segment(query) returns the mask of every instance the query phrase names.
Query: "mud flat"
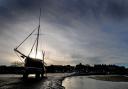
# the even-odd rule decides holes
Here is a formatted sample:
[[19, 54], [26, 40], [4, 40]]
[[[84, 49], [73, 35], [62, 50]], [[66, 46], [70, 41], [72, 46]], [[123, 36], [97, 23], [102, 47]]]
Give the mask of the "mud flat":
[[29, 79], [25, 80], [22, 79], [22, 75], [0, 75], [0, 89], [64, 89], [63, 85], [62, 87], [62, 82], [64, 78], [70, 75], [71, 74], [61, 73], [56, 73], [54, 74], [50, 73], [52, 74], [47, 74], [47, 77], [44, 78], [40, 80], [36, 80], [33, 76], [30, 76]]

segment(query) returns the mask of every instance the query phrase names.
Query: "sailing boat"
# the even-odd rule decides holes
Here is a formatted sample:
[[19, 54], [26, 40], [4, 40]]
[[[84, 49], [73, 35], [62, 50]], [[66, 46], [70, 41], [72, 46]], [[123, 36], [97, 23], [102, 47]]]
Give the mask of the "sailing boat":
[[[35, 77], [38, 78], [43, 77], [45, 72], [45, 66], [44, 59], [45, 53], [46, 52], [42, 51], [42, 57], [43, 55], [42, 60], [37, 58], [38, 47], [39, 43], [40, 28], [40, 24], [41, 12], [41, 8], [40, 10], [39, 20], [39, 24], [37, 28], [38, 29], [34, 29], [28, 36], [25, 40], [22, 40], [24, 41], [15, 48], [14, 49], [15, 52], [19, 54], [20, 54], [20, 56], [24, 61], [24, 66], [25, 70], [23, 74], [23, 78], [28, 78], [28, 75], [31, 74], [35, 74]], [[33, 44], [29, 54], [27, 55], [26, 55], [17, 49], [32, 35], [35, 31], [37, 31], [36, 37], [37, 36], [34, 43]], [[30, 57], [30, 55], [34, 49], [34, 46], [36, 51], [35, 52], [35, 58]]]

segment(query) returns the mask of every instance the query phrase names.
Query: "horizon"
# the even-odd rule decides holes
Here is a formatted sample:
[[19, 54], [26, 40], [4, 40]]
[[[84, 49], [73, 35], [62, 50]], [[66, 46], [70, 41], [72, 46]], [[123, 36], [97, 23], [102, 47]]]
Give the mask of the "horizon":
[[[68, 66], [66, 65], [75, 66], [81, 64], [86, 66], [87, 65], [87, 66], [90, 65], [88, 66], [101, 65], [108, 65], [106, 66], [111, 65], [116, 65], [116, 66], [128, 68], [128, 64], [85, 64], [80, 62], [81, 63], [75, 64], [49, 64], [45, 66], [49, 66], [53, 65], [57, 66], [55, 65], [64, 66]], [[3, 65], [5, 64], [1, 65], [0, 66], [16, 66], [23, 67], [24, 65], [24, 63], [17, 61], [16, 61], [12, 62], [12, 63], [8, 65]]]

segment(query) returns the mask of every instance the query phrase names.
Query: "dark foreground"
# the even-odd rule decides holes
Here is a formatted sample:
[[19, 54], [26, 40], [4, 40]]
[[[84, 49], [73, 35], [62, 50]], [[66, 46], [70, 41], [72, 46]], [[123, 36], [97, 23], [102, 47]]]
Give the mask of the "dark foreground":
[[32, 76], [29, 77], [29, 79], [25, 80], [22, 79], [22, 76], [18, 75], [0, 75], [0, 89], [64, 89], [64, 87], [62, 85], [62, 81], [67, 74], [62, 74], [58, 73], [60, 74], [48, 74], [47, 77], [42, 78], [44, 79], [38, 79], [38, 80], [36, 79]]
[[[73, 76], [73, 74], [61, 73], [53, 73], [51, 74], [47, 74], [47, 77], [45, 77], [42, 79], [38, 79], [38, 80], [33, 77], [35, 76], [30, 76], [29, 79], [25, 80], [22, 79], [22, 75], [9, 75], [11, 74], [7, 75], [8, 74], [4, 75], [0, 75], [0, 89], [65, 89], [62, 85], [62, 81], [63, 81], [65, 77], [72, 76]], [[111, 75], [94, 75], [96, 76], [92, 75], [94, 76], [88, 76], [86, 77], [98, 80], [110, 81], [121, 82], [128, 82], [128, 78], [127, 76]], [[87, 81], [86, 82], [90, 79], [85, 78], [87, 79], [83, 81]], [[74, 77], [76, 77], [75, 75]]]

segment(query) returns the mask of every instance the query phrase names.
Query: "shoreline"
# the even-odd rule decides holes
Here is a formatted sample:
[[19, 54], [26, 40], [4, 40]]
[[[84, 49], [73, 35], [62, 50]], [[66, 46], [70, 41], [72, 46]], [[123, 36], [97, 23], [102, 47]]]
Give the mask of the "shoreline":
[[90, 76], [88, 77], [96, 80], [106, 81], [115, 82], [128, 82], [128, 76], [122, 75], [97, 75], [93, 76]]
[[128, 76], [124, 75], [87, 75], [81, 74], [83, 75], [79, 74], [73, 74], [71, 75], [64, 78], [64, 79], [68, 77], [82, 76], [89, 76], [87, 77], [92, 79], [104, 81], [119, 82], [128, 82]]
[[[79, 76], [88, 76], [88, 78], [89, 78], [102, 81], [115, 82], [128, 82], [128, 76], [124, 75], [87, 75], [81, 74], [83, 75], [79, 74], [73, 74], [69, 76], [68, 76], [64, 78], [63, 78], [62, 82], [63, 82], [65, 78]], [[64, 86], [63, 85], [63, 87], [64, 87]]]

